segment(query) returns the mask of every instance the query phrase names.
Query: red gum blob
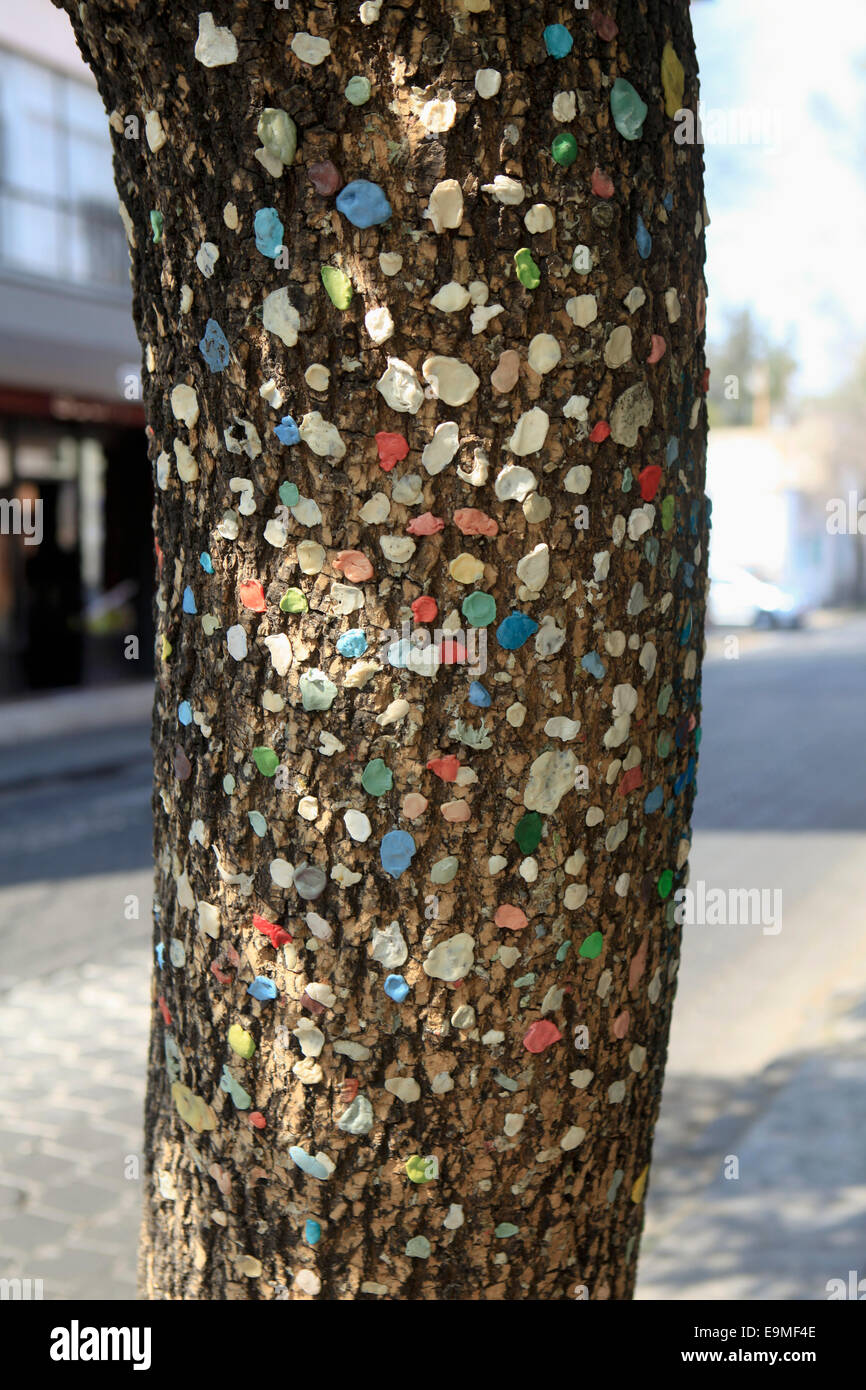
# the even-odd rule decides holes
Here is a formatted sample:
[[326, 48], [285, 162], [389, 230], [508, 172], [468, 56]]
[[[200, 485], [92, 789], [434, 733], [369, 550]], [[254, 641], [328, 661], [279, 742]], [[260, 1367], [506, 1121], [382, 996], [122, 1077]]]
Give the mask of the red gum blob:
[[445, 782], [452, 783], [456, 781], [460, 767], [460, 761], [453, 755], [448, 755], [444, 757], [428, 761], [426, 768], [431, 771]]
[[434, 621], [438, 615], [438, 605], [435, 599], [430, 596], [421, 595], [411, 605], [411, 609], [415, 621], [419, 623], [425, 623]]
[[255, 913], [252, 918], [254, 927], [268, 937], [275, 949], [292, 941], [292, 936], [282, 928]]
[[642, 771], [639, 765], [627, 771], [621, 779], [618, 788], [619, 794], [625, 795], [644, 784], [643, 783]]
[[658, 465], [647, 465], [639, 474], [637, 479], [643, 501], [652, 501], [656, 494], [662, 478], [662, 468]]
[[612, 17], [595, 8], [590, 15], [590, 22], [598, 35], [604, 42], [610, 42], [615, 38], [618, 32], [618, 26]]
[[532, 1053], [538, 1054], [562, 1039], [562, 1034], [551, 1021], [542, 1019], [532, 1024], [523, 1038], [523, 1046]]
[[154, 538], [154, 544], [157, 562], [157, 570], [159, 575], [162, 575], [163, 568], [164, 554], [158, 540]]
[[591, 179], [591, 186], [593, 194], [604, 199], [610, 199], [614, 194], [614, 185], [611, 177], [596, 167], [593, 172]]
[[257, 580], [248, 580], [240, 583], [239, 592], [242, 603], [246, 608], [256, 612], [264, 612], [267, 606], [262, 584]]
[[309, 164], [307, 172], [309, 179], [317, 193], [321, 196], [331, 196], [338, 191], [342, 184], [342, 175], [330, 159]]
[[374, 574], [374, 569], [369, 559], [360, 551], [351, 550], [339, 552], [333, 562], [333, 568], [343, 573], [350, 582], [360, 582], [371, 579]]
[[497, 536], [499, 528], [497, 522], [479, 509], [467, 508], [455, 512], [453, 518], [454, 523], [464, 535], [483, 535], [491, 538]]
[[254, 1127], [260, 1130], [266, 1128], [266, 1118], [258, 1111], [253, 1111], [248, 1116], [249, 1123]]
[[219, 982], [224, 985], [232, 984], [232, 979], [230, 975], [223, 972], [215, 962], [210, 965], [211, 971]]
[[401, 434], [384, 432], [376, 432], [375, 439], [379, 456], [379, 463], [384, 471], [390, 471], [396, 464], [407, 456], [409, 451], [409, 444]]
[[528, 919], [525, 914], [520, 908], [510, 904], [503, 904], [497, 909], [494, 919], [496, 925], [513, 931], [523, 930], [528, 924]]
[[628, 1032], [630, 1021], [630, 1015], [628, 1010], [624, 1010], [615, 1019], [613, 1025], [613, 1032], [615, 1037], [619, 1039], [625, 1038]]
[[166, 1027], [171, 1027], [172, 1023], [172, 1017], [166, 1001], [163, 995], [160, 995], [158, 999], [158, 1005]]
[[647, 364], [653, 364], [659, 361], [665, 354], [667, 345], [665, 339], [660, 335], [653, 334], [651, 337], [651, 351], [647, 359]]
[[602, 442], [608, 438], [611, 432], [609, 424], [605, 421], [599, 421], [594, 427], [589, 436], [590, 441], [596, 443]]
[[301, 1006], [318, 1017], [326, 1012], [325, 1006], [310, 996], [305, 991], [302, 995], [300, 1001]]
[[419, 793], [410, 793], [405, 796], [402, 805], [402, 813], [406, 818], [414, 820], [425, 812], [429, 804], [428, 800]]
[[424, 536], [436, 534], [442, 531], [445, 525], [444, 519], [437, 517], [429, 511], [412, 519], [406, 529], [408, 534]]
[[706, 395], [709, 389], [710, 375], [710, 369], [706, 368], [703, 375], [701, 389], [702, 394]]

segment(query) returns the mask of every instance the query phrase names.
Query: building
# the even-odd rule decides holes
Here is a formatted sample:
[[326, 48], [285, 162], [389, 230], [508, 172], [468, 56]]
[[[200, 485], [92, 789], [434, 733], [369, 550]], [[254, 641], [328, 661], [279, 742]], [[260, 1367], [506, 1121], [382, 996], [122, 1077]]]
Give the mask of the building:
[[866, 523], [842, 534], [828, 522], [833, 498], [846, 499], [862, 485], [859, 445], [851, 427], [840, 411], [815, 409], [803, 412], [797, 423], [785, 427], [751, 426], [710, 430], [707, 466], [707, 490], [712, 500], [711, 574], [742, 565], [790, 593], [807, 609], [861, 603], [866, 599]]
[[[114, 189], [107, 117], [93, 80], [78, 51], [66, 16], [47, 0], [0, 0], [0, 317], [0, 694], [146, 675], [152, 660], [152, 495], [139, 386], [140, 352], [132, 323], [128, 254]], [[139, 659], [128, 660], [127, 634], [138, 636]]]

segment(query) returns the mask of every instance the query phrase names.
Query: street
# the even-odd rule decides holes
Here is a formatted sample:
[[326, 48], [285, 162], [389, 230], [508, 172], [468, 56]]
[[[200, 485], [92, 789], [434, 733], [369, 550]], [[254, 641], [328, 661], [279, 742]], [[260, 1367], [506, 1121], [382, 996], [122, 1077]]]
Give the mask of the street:
[[724, 890], [762, 889], [779, 896], [781, 929], [766, 931], [761, 924], [686, 925], [661, 1112], [656, 1136], [637, 1291], [640, 1299], [821, 1299], [828, 1280], [862, 1267], [866, 1238], [866, 1169], [862, 1141], [866, 1110], [866, 945], [863, 878], [866, 861], [866, 741], [862, 733], [866, 689], [866, 621], [859, 617], [808, 631], [740, 634], [738, 659], [725, 658], [725, 635], [710, 634], [704, 678], [703, 728], [689, 885]]
[[[854, 1268], [866, 1242], [866, 1168], [858, 1139], [866, 1114], [866, 965], [862, 879], [866, 855], [866, 742], [862, 712], [866, 687], [866, 618], [856, 617], [796, 633], [740, 634], [738, 659], [725, 658], [724, 634], [711, 634], [704, 676], [704, 714], [690, 883], [723, 888], [780, 890], [781, 930], [768, 934], [760, 924], [687, 925], [639, 1277], [638, 1298], [822, 1298], [825, 1280]], [[96, 719], [76, 736], [3, 734], [0, 710], [0, 1031], [10, 1070], [0, 1104], [0, 1247], [5, 1265], [46, 1281], [46, 1297], [132, 1297], [140, 1186], [137, 1175], [150, 951], [150, 788], [148, 728], [143, 717], [121, 724]], [[739, 1177], [724, 1176], [731, 1157], [738, 1159]]]

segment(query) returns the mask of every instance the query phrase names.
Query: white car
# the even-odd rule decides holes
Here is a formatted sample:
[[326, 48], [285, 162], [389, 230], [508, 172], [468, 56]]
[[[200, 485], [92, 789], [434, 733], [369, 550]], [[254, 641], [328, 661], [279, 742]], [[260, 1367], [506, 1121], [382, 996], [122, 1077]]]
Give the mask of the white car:
[[708, 620], [716, 626], [772, 628], [795, 628], [801, 626], [805, 609], [795, 596], [772, 583], [767, 582], [746, 567], [731, 566], [715, 570], [711, 568], [708, 607]]

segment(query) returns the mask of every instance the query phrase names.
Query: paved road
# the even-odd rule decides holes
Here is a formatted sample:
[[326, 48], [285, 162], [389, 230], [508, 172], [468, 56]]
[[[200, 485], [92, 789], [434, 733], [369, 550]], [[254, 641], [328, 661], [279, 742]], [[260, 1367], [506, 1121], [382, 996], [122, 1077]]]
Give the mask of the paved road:
[[739, 659], [724, 658], [725, 634], [711, 635], [703, 683], [703, 729], [694, 824], [698, 830], [866, 830], [866, 615], [814, 630], [739, 635]]
[[[777, 1114], [806, 1051], [828, 1041], [828, 1018], [840, 1016], [839, 985], [866, 997], [861, 881], [866, 855], [866, 618], [812, 632], [741, 637], [738, 660], [725, 660], [723, 635], [713, 636], [704, 676], [705, 734], [701, 755], [692, 876], [712, 886], [781, 888], [784, 929], [772, 936], [755, 927], [687, 928], [641, 1275], [642, 1297], [721, 1297], [815, 1297], [822, 1266], [806, 1269], [811, 1234], [832, 1205], [819, 1186], [820, 1160], [799, 1150]], [[46, 1296], [130, 1296], [140, 1188], [123, 1173], [138, 1149], [149, 952], [150, 834], [148, 733], [145, 723], [89, 728], [71, 744], [67, 734], [29, 742], [26, 729], [4, 741], [0, 716], [0, 1039], [14, 1067], [0, 1098], [0, 1248], [12, 1273], [46, 1278]], [[801, 1223], [764, 1244], [766, 1269], [748, 1238], [760, 1225], [744, 1201], [735, 1219], [729, 1191], [721, 1204], [711, 1195], [721, 1155], [747, 1150], [757, 1145], [759, 1177], [787, 1142], [792, 1164], [811, 1176]], [[815, 1124], [850, 1166], [859, 1147], [844, 1140], [844, 1124], [813, 1107]], [[845, 1211], [845, 1229], [861, 1240], [866, 1178], [858, 1172]], [[851, 1113], [858, 1105], [852, 1061], [830, 1088]], [[701, 1248], [706, 1239], [727, 1251], [726, 1284]], [[806, 1270], [800, 1284], [785, 1285], [776, 1270], [795, 1260]], [[786, 1199], [759, 1182], [754, 1200], [762, 1211]], [[838, 1233], [826, 1235], [842, 1264], [850, 1254]], [[140, 900], [140, 918], [129, 920], [123, 908], [132, 894]], [[818, 1066], [811, 1090], [822, 1095], [828, 1073]]]

